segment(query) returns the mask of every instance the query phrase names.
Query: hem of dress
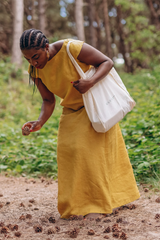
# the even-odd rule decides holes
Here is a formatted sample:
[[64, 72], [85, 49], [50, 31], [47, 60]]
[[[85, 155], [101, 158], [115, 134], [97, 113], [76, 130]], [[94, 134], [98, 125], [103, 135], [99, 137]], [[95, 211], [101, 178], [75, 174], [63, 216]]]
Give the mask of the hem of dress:
[[[115, 208], [118, 208], [125, 205], [135, 201], [139, 199], [140, 198], [140, 194], [139, 193], [137, 194], [132, 199], [131, 197], [124, 200], [124, 199], [121, 201], [120, 201], [116, 204], [111, 207], [113, 208], [105, 211], [101, 211], [95, 210], [97, 211], [93, 210], [87, 211], [86, 213], [76, 214], [74, 215], [80, 216], [78, 215], [86, 216], [88, 214], [92, 213], [107, 214], [111, 214]], [[72, 215], [63, 216], [63, 215], [59, 217], [62, 219], [67, 219], [71, 216], [75, 214], [70, 214]]]

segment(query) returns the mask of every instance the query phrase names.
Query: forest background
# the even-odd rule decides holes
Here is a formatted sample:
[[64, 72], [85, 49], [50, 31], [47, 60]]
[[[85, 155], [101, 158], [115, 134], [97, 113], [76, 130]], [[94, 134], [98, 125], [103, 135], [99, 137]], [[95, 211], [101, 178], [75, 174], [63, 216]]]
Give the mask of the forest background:
[[38, 118], [40, 112], [42, 100], [38, 92], [33, 93], [33, 85], [28, 84], [27, 62], [22, 58], [19, 46], [19, 39], [24, 29], [37, 28], [43, 31], [51, 42], [67, 38], [79, 39], [84, 41], [95, 47], [111, 58], [115, 62], [115, 67], [121, 76], [129, 92], [136, 102], [136, 106], [120, 123], [126, 145], [136, 178], [137, 182], [151, 182], [156, 184], [160, 179], [160, 120], [159, 122], [160, 111], [160, 4], [159, 0], [36, 0], [30, 0], [26, 1], [20, 0], [0, 0], [0, 87], [1, 91], [0, 98], [0, 172], [5, 171], [9, 174], [37, 177], [42, 175], [53, 178], [57, 177], [56, 149], [57, 143], [57, 134], [60, 115], [62, 110], [59, 104], [60, 100], [57, 97], [57, 102], [55, 111], [52, 116], [39, 132], [30, 134], [28, 137], [22, 136], [21, 128], [24, 123]]

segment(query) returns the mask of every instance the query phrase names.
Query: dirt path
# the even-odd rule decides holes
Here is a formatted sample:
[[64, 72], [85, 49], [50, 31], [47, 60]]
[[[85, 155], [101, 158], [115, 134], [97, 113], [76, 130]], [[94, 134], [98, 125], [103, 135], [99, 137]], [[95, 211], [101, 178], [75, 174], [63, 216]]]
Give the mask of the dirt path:
[[155, 194], [150, 191], [146, 192], [142, 187], [140, 189], [141, 195], [140, 199], [120, 209], [113, 214], [92, 220], [84, 220], [80, 218], [77, 220], [61, 220], [57, 208], [57, 181], [48, 181], [44, 179], [40, 179], [36, 180], [32, 179], [28, 180], [24, 178], [6, 177], [0, 175], [0, 240], [9, 239], [16, 240], [14, 239], [29, 240], [53, 240], [64, 239], [68, 240], [74, 237], [79, 240], [90, 239], [96, 240], [107, 239], [115, 239], [144, 240], [156, 240], [160, 239], [160, 203], [156, 202], [156, 200], [160, 195], [159, 191]]

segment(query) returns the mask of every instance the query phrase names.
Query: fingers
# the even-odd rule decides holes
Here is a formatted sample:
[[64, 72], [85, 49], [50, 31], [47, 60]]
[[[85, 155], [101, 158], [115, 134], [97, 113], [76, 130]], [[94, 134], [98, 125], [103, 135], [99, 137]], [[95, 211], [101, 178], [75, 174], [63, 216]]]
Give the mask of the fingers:
[[30, 132], [33, 132], [39, 130], [38, 123], [39, 122], [34, 122], [31, 127], [30, 130]]
[[78, 80], [73, 82], [71, 83], [73, 83], [73, 87], [77, 90], [79, 91], [79, 85], [80, 81]]
[[86, 92], [86, 81], [85, 81], [81, 79], [73, 82], [71, 83], [73, 83], [73, 87], [82, 94], [85, 92]]
[[22, 134], [25, 135], [23, 134], [24, 128], [29, 128], [30, 133], [31, 132], [34, 132], [40, 130], [41, 129], [41, 125], [40, 125], [39, 121], [31, 121], [33, 122], [28, 122], [23, 125], [22, 128]]
[[91, 82], [83, 79], [80, 79], [78, 80], [70, 83], [73, 83], [73, 87], [82, 94], [83, 94], [89, 90], [92, 86]]
[[22, 127], [22, 131], [25, 127], [27, 127], [31, 128], [32, 124], [29, 122], [25, 123]]
[[80, 81], [78, 80], [71, 83], [73, 83], [73, 86], [77, 86], [75, 85], [79, 84]]

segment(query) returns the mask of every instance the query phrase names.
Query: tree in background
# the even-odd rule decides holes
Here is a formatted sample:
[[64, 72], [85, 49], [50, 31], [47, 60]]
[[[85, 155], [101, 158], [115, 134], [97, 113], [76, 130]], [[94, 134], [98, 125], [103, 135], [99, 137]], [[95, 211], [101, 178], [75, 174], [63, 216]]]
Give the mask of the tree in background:
[[[159, 60], [158, 51], [160, 54], [160, 47], [159, 49], [160, 39], [159, 37], [160, 33], [157, 29], [155, 25], [150, 24], [149, 15], [149, 9], [145, 3], [141, 0], [137, 1], [135, 0], [128, 2], [121, 0], [115, 0], [115, 5], [116, 3], [117, 8], [121, 7], [121, 18], [120, 20], [123, 26], [121, 26], [121, 31], [123, 31], [123, 41], [125, 50], [123, 54], [127, 59], [125, 62], [126, 67], [131, 73], [139, 67], [142, 68], [147, 68], [153, 64], [157, 64]], [[120, 46], [119, 49], [120, 51]]]
[[95, 0], [88, 0], [88, 10], [89, 26], [89, 39], [90, 43], [93, 47], [97, 47], [97, 37], [98, 37], [96, 33], [96, 27], [95, 29], [94, 25], [97, 24], [95, 20], [96, 20], [95, 13], [96, 12], [95, 7]]
[[[24, 29], [33, 28], [40, 28], [49, 38], [51, 42], [61, 39], [70, 38], [74, 38], [84, 40], [101, 51], [106, 54], [114, 60], [118, 59], [121, 55], [125, 63], [125, 71], [129, 72], [133, 72], [138, 68], [149, 68], [153, 65], [159, 63], [160, 57], [160, 4], [159, 0], [108, 0], [34, 0], [24, 1], [24, 16], [23, 25]], [[10, 55], [11, 53], [13, 38], [13, 16], [16, 15], [12, 13], [12, 0], [0, 0], [0, 49], [1, 57], [5, 54]]]
[[125, 63], [125, 67], [127, 72], [133, 72], [132, 65], [130, 60], [128, 56], [127, 58], [128, 49], [127, 48], [127, 44], [125, 42], [125, 30], [122, 23], [122, 18], [123, 20], [122, 14], [122, 10], [121, 5], [118, 5], [116, 9], [117, 11], [117, 18], [116, 16], [117, 22], [117, 32], [119, 36], [119, 42], [118, 44], [119, 52], [122, 53]]
[[95, 14], [95, 18], [97, 25], [96, 29], [97, 37], [97, 41], [96, 44], [97, 42], [96, 48], [101, 51], [101, 37], [102, 39], [101, 32], [101, 20], [98, 13], [99, 12], [96, 8]]
[[11, 39], [13, 30], [13, 16], [12, 9], [11, 0], [7, 0], [9, 1], [0, 1], [0, 51], [1, 55], [4, 54], [9, 54], [11, 52], [12, 42], [10, 39]]
[[46, 36], [47, 31], [47, 27], [46, 12], [46, 1], [44, 0], [40, 0], [38, 1], [39, 13], [39, 28]]
[[19, 47], [19, 40], [21, 35], [23, 31], [23, 23], [24, 5], [23, 0], [13, 0], [13, 14], [14, 18], [13, 19], [13, 38], [12, 53], [12, 57], [11, 61], [19, 66], [21, 65], [22, 61], [21, 51]]
[[157, 30], [160, 30], [160, 1], [158, 0], [153, 0], [155, 1], [151, 0], [146, 0], [146, 2], [149, 8], [150, 12], [151, 23], [156, 26]]
[[24, 11], [25, 15], [24, 22], [25, 29], [28, 28], [36, 28], [36, 21], [38, 17], [37, 17], [35, 1], [33, 0], [27, 0], [29, 1], [25, 1], [24, 4], [25, 4], [24, 7]]
[[108, 57], [112, 58], [113, 57], [111, 45], [112, 41], [111, 38], [110, 23], [109, 19], [108, 6], [108, 0], [103, 0], [103, 4], [104, 20], [105, 31], [106, 35], [105, 33], [106, 41], [106, 48]]
[[85, 41], [84, 27], [84, 23], [82, 22], [84, 22], [83, 18], [84, 20], [83, 15], [83, 0], [75, 0], [75, 17], [76, 29], [76, 33], [79, 40]]
[[68, 0], [67, 1], [63, 0], [59, 1], [59, 0], [50, 1], [52, 0], [46, 0], [46, 9], [47, 29], [47, 35], [50, 39], [52, 42], [57, 40], [60, 39], [71, 38], [76, 37], [75, 28], [74, 6], [74, 3], [68, 3]]

